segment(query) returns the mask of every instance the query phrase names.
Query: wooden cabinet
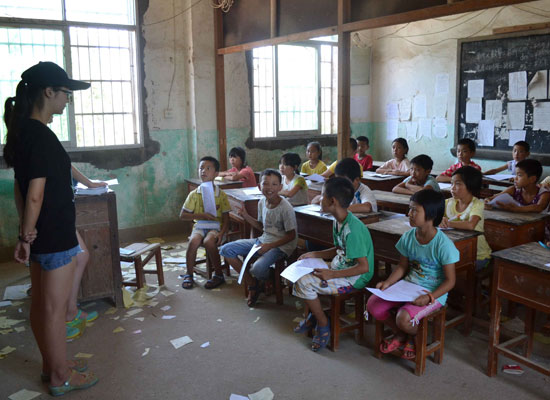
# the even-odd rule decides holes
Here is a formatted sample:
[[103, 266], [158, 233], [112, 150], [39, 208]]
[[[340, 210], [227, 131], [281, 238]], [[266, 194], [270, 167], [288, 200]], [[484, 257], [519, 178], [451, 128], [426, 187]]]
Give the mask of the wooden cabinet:
[[86, 301], [103, 298], [111, 298], [117, 307], [122, 306], [122, 278], [120, 264], [116, 197], [114, 192], [109, 192], [104, 194], [95, 196], [76, 196], [76, 227], [83, 239], [89, 251], [90, 257], [82, 278], [78, 301]]

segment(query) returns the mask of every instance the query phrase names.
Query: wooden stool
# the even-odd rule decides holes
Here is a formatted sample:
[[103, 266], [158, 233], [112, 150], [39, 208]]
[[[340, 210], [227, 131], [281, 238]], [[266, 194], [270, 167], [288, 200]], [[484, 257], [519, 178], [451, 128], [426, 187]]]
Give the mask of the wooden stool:
[[[415, 374], [418, 376], [422, 375], [425, 371], [427, 355], [434, 354], [433, 361], [438, 364], [441, 364], [443, 356], [445, 329], [445, 318], [447, 305], [433, 312], [421, 320], [418, 329], [415, 342], [416, 355], [415, 360]], [[376, 358], [381, 358], [383, 353], [379, 350], [384, 338], [384, 322], [376, 320], [376, 324], [374, 345]], [[433, 319], [432, 341], [428, 345], [428, 322]], [[402, 356], [402, 350], [395, 350], [392, 354]]]
[[[283, 304], [283, 294], [284, 284], [281, 277], [281, 273], [283, 272], [287, 265], [287, 257], [279, 260], [275, 263], [273, 283], [276, 298], [276, 302], [279, 306]], [[245, 297], [248, 297], [248, 288], [243, 279], [243, 282]], [[258, 258], [254, 256], [249, 262], [247, 268]], [[289, 294], [291, 294], [291, 287], [289, 287]]]
[[[145, 274], [156, 274], [158, 279], [159, 286], [164, 285], [164, 280], [162, 260], [160, 244], [156, 243], [151, 244], [147, 243], [135, 243], [125, 248], [129, 250], [134, 250], [133, 254], [126, 255], [120, 254], [120, 260], [122, 261], [135, 263], [134, 264], [136, 275], [136, 282], [128, 281], [121, 282], [124, 286], [137, 286], [137, 288], [142, 288], [146, 282], [145, 279]], [[145, 270], [144, 267], [154, 255], [156, 263], [156, 270]], [[147, 253], [144, 259], [142, 260], [141, 256]]]
[[[364, 335], [364, 308], [365, 306], [364, 291], [354, 289], [348, 293], [326, 296], [330, 298], [330, 308], [324, 310], [329, 312], [331, 328], [331, 336], [329, 346], [332, 351], [336, 351], [339, 346], [339, 338], [340, 334], [350, 331], [356, 331], [356, 341], [360, 343], [363, 339]], [[345, 302], [352, 299], [355, 299], [355, 316], [353, 321], [346, 317], [345, 312]]]

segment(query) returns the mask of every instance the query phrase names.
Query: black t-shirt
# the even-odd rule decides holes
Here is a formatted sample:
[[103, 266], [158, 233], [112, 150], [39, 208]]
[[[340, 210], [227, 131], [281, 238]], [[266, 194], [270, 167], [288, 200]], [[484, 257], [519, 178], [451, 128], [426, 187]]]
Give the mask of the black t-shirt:
[[36, 227], [38, 234], [36, 239], [31, 246], [31, 253], [41, 254], [65, 251], [74, 247], [78, 244], [75, 226], [75, 215], [74, 194], [72, 186], [71, 163], [69, 156], [56, 136], [45, 124], [33, 119], [28, 119], [23, 125], [17, 138], [14, 171], [22, 196], [25, 201], [31, 179], [46, 178], [43, 201]]

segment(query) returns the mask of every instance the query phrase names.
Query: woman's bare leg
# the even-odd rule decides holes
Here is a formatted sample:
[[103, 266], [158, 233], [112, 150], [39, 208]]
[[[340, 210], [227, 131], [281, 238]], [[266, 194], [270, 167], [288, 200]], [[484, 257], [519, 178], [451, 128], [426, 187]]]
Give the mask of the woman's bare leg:
[[[87, 248], [81, 236], [77, 231], [76, 233], [79, 245], [83, 251], [76, 255], [76, 264], [74, 272], [74, 276], [71, 290], [67, 308], [66, 321], [72, 321], [76, 316], [78, 311], [77, 300], [78, 294], [80, 287], [81, 280], [85, 269], [89, 259], [89, 253]], [[81, 318], [87, 318], [87, 313], [82, 310]]]

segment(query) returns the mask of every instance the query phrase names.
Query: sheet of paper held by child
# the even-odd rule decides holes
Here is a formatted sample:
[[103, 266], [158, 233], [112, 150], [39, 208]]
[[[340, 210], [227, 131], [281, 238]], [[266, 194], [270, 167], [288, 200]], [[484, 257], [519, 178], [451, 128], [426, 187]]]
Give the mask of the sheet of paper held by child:
[[511, 195], [507, 193], [504, 193], [497, 196], [491, 200], [488, 204], [496, 208], [500, 208], [499, 207], [498, 203], [505, 204], [510, 204], [518, 206], [520, 206], [520, 205]]
[[[216, 206], [215, 202], [214, 191], [214, 187], [212, 182], [204, 182], [200, 185], [202, 197], [204, 209], [205, 212], [214, 216], [217, 216]], [[198, 220], [195, 228], [202, 229], [220, 229], [220, 225], [219, 221], [203, 220]]]
[[319, 174], [314, 174], [307, 176], [304, 178], [313, 182], [324, 182], [325, 180], [325, 178]]
[[426, 294], [426, 289], [421, 286], [412, 283], [404, 280], [401, 280], [387, 288], [383, 291], [378, 289], [372, 288], [367, 288], [370, 292], [382, 299], [388, 301], [407, 302], [411, 302], [420, 296]]
[[249, 261], [252, 257], [261, 247], [261, 246], [255, 244], [251, 249], [244, 261], [240, 271], [238, 280], [238, 284], [241, 284], [244, 276], [245, 271]]
[[485, 175], [485, 178], [500, 181], [512, 179], [516, 176], [512, 174], [494, 174], [492, 175]]
[[287, 267], [281, 274], [282, 277], [294, 283], [303, 276], [308, 274], [314, 271], [314, 269], [327, 269], [328, 267], [326, 263], [322, 259], [318, 258], [307, 258], [305, 259], [299, 260]]

